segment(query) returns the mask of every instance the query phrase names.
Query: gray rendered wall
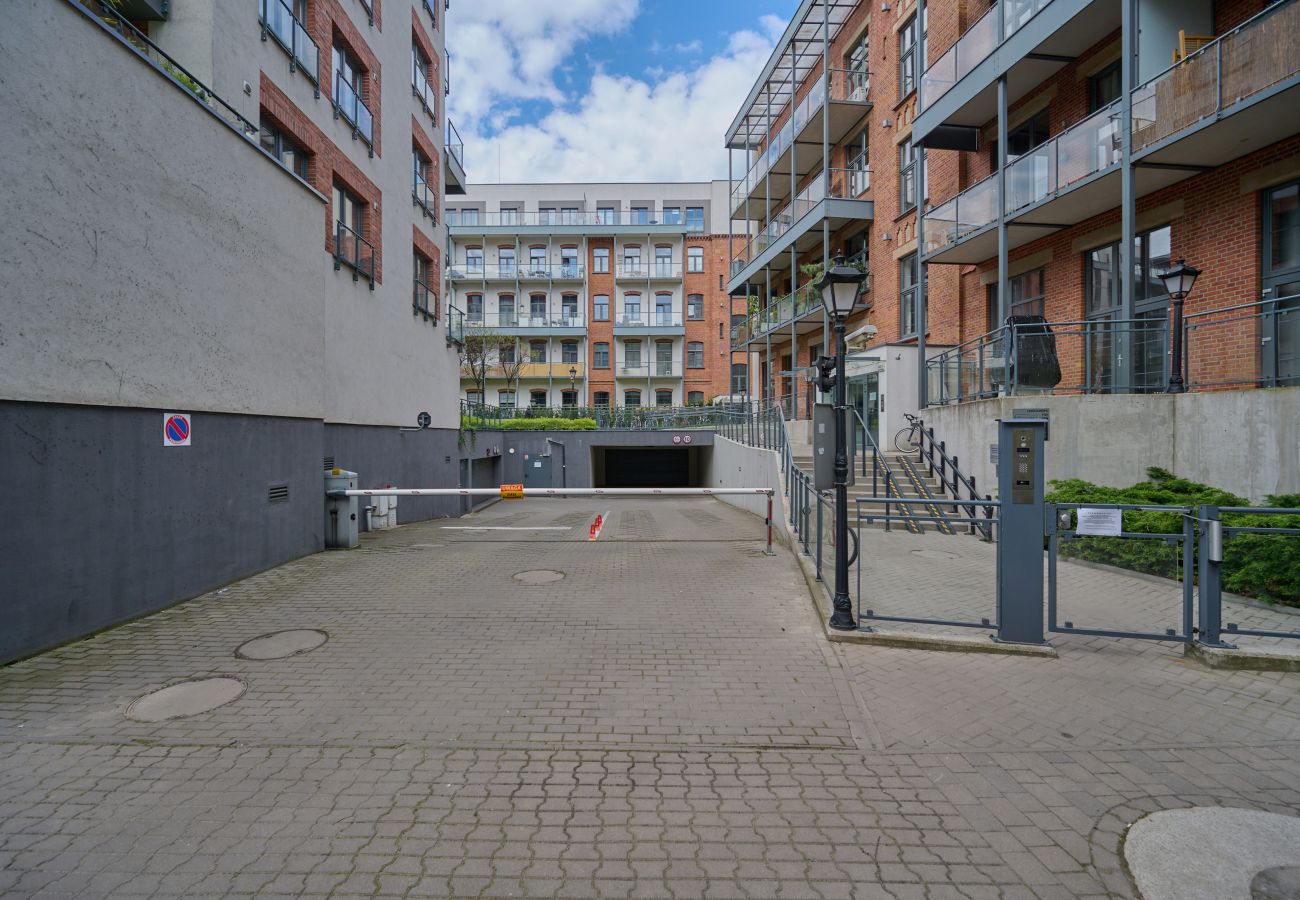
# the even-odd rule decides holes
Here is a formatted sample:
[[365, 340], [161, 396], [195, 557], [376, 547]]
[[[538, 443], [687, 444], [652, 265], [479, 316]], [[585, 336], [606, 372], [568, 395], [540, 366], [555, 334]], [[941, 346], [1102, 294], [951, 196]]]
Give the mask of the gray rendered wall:
[[523, 477], [524, 455], [551, 453], [554, 486], [561, 486], [561, 451], [552, 444], [548, 445], [547, 439], [565, 446], [563, 454], [567, 468], [567, 487], [591, 487], [593, 483], [592, 460], [592, 449], [596, 447], [673, 447], [672, 436], [691, 434], [691, 447], [712, 447], [715, 437], [714, 432], [707, 430], [684, 430], [679, 432], [611, 431], [561, 432], [527, 432], [481, 433], [477, 439], [481, 444], [490, 433], [491, 439], [504, 444], [502, 476], [505, 483], [522, 483]]

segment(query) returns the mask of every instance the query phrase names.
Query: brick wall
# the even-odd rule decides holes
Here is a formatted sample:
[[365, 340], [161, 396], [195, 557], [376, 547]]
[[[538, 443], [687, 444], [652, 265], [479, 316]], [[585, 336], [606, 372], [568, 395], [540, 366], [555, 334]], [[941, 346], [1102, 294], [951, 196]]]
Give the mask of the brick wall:
[[[330, 102], [334, 102], [333, 74], [330, 56], [335, 42], [342, 43], [364, 72], [360, 93], [373, 118], [374, 154], [381, 157], [381, 104], [377, 101], [381, 95], [381, 66], [368, 44], [337, 0], [309, 4], [307, 28], [320, 50], [327, 74], [322, 79], [320, 85], [322, 96]], [[380, 27], [378, 4], [375, 5], [375, 27]]]

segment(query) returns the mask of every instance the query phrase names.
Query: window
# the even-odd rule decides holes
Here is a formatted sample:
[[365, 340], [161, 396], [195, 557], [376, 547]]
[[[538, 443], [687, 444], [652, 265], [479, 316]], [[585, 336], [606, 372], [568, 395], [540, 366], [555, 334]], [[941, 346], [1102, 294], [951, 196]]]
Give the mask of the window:
[[649, 224], [650, 221], [649, 208], [644, 206], [640, 207], [631, 207], [631, 224]]
[[673, 341], [664, 341], [656, 341], [655, 350], [656, 374], [660, 376], [673, 376]]
[[578, 298], [576, 294], [564, 294], [561, 299], [562, 315], [563, 321], [565, 325], [580, 325], [578, 309]]
[[624, 258], [623, 262], [624, 274], [631, 275], [646, 274], [641, 268], [641, 252], [639, 246], [624, 246], [623, 253]]
[[413, 308], [427, 315], [431, 313], [436, 317], [438, 310], [437, 297], [431, 285], [434, 283], [431, 260], [418, 251], [413, 251]]
[[500, 225], [516, 225], [519, 221], [519, 209], [511, 207], [502, 207], [499, 213]]
[[530, 391], [530, 405], [535, 408], [543, 408], [547, 406], [548, 399], [546, 390], [542, 389], [534, 389]]
[[748, 369], [746, 363], [733, 363], [731, 366], [731, 394], [740, 394], [748, 392]]
[[498, 391], [498, 405], [503, 409], [513, 409], [515, 406], [515, 391], [502, 389]]
[[501, 247], [498, 252], [499, 268], [499, 275], [503, 277], [514, 277], [516, 270], [516, 256], [514, 248], [510, 247]]
[[1122, 88], [1120, 60], [1116, 60], [1098, 72], [1089, 79], [1089, 112], [1094, 112], [1120, 98]]
[[610, 395], [608, 391], [596, 391], [593, 395], [594, 406], [598, 408], [608, 408], [610, 404]]
[[703, 233], [705, 229], [704, 216], [704, 211], [703, 207], [686, 207], [686, 231], [692, 233]]
[[498, 362], [502, 365], [510, 365], [515, 364], [517, 349], [515, 340], [501, 343], [498, 347]]
[[556, 224], [556, 209], [552, 207], [543, 207], [538, 210], [539, 225], [552, 225]]
[[593, 319], [597, 321], [608, 321], [610, 317], [610, 305], [608, 295], [595, 295], [593, 298]]
[[905, 338], [917, 336], [919, 293], [918, 258], [914, 252], [902, 258], [899, 262], [900, 296], [900, 337]]
[[484, 270], [484, 263], [483, 250], [480, 248], [467, 248], [466, 253], [466, 264], [467, 272], [481, 274]]
[[373, 123], [370, 112], [365, 103], [366, 72], [341, 44], [335, 43], [332, 49], [333, 93], [335, 107], [355, 129], [353, 134], [359, 134], [368, 142], [372, 141]]
[[676, 324], [673, 320], [672, 301], [672, 294], [656, 294], [655, 301], [655, 324], [661, 326], [670, 326]]
[[578, 391], [567, 389], [562, 391], [562, 406], [569, 408], [576, 407], [578, 403]]
[[546, 277], [548, 269], [547, 264], [546, 247], [530, 247], [529, 252], [529, 267], [528, 271], [530, 275]]
[[545, 363], [547, 360], [547, 342], [543, 340], [534, 340], [529, 342], [529, 361], [532, 363]]
[[690, 294], [687, 299], [687, 318], [693, 320], [699, 320], [703, 319], [703, 295], [699, 294]]
[[655, 402], [657, 407], [671, 407], [673, 404], [673, 393], [672, 389], [656, 389], [655, 394]]
[[870, 185], [869, 134], [869, 128], [864, 128], [846, 147], [846, 164], [849, 171], [850, 183], [850, 193], [854, 198], [869, 190]]
[[624, 407], [639, 407], [641, 404], [641, 390], [630, 389], [625, 391], [624, 398]]
[[436, 104], [437, 90], [430, 85], [430, 73], [431, 64], [418, 45], [412, 42], [412, 82], [413, 92], [420, 100], [425, 109], [436, 124]]
[[[1044, 269], [1040, 267], [1009, 279], [1007, 303], [1009, 316], [1044, 316]], [[1003, 324], [998, 314], [998, 284], [988, 285], [988, 294], [987, 329], [991, 331]]]
[[704, 368], [704, 343], [694, 341], [688, 343], [687, 350], [687, 368]]
[[460, 222], [460, 213], [459, 209], [453, 208], [448, 208], [445, 212], [446, 220], [446, 224], [451, 225], [458, 225]]
[[368, 203], [354, 195], [336, 181], [332, 191], [334, 218], [335, 258], [358, 271], [373, 277], [373, 249], [364, 237]]
[[607, 369], [610, 366], [609, 353], [609, 342], [596, 342], [593, 347], [593, 368]]
[[718, 338], [720, 341], [724, 339], [724, 322], [718, 322]]
[[869, 32], [864, 32], [858, 40], [854, 43], [845, 57], [845, 67], [851, 72], [865, 76], [869, 69]]
[[482, 392], [475, 390], [467, 390], [465, 399], [467, 403], [473, 405], [481, 405], [483, 401], [483, 396]]
[[690, 247], [687, 251], [687, 272], [700, 273], [704, 271], [704, 259], [702, 247]]
[[687, 406], [704, 406], [704, 392], [700, 391], [689, 391], [687, 397]]
[[481, 324], [483, 321], [484, 312], [483, 297], [479, 294], [469, 294], [466, 298], [467, 307], [466, 314], [467, 319], [470, 323]]
[[919, 64], [917, 43], [918, 33], [917, 16], [912, 16], [898, 32], [899, 85], [899, 100], [903, 99], [915, 91], [918, 77], [917, 69]]
[[593, 273], [608, 273], [610, 270], [610, 249], [606, 247], [594, 247], [592, 253], [592, 269]]
[[663, 209], [663, 216], [662, 220], [664, 224], [674, 225], [682, 223], [682, 211], [680, 207], [671, 207], [665, 206]]
[[611, 207], [597, 207], [596, 220], [597, 224], [610, 225], [614, 224], [615, 220], [615, 210]]
[[545, 294], [534, 294], [530, 296], [530, 302], [529, 315], [531, 320], [530, 325], [546, 325], [547, 309], [547, 299]]
[[502, 327], [512, 327], [516, 324], [515, 319], [515, 301], [513, 295], [500, 295], [498, 298], [498, 324]]
[[308, 180], [308, 166], [309, 154], [268, 119], [263, 117], [260, 122], [260, 142], [262, 149], [303, 180]]
[[634, 369], [640, 367], [642, 363], [641, 356], [641, 341], [626, 341], [624, 348], [624, 364], [625, 368]]
[[901, 214], [916, 208], [917, 204], [916, 177], [916, 164], [919, 153], [910, 136], [898, 146], [899, 160], [899, 213]]
[[627, 324], [641, 324], [641, 300], [640, 295], [634, 294], [625, 295], [624, 301], [623, 322]]
[[656, 246], [655, 251], [655, 265], [656, 275], [660, 277], [670, 277], [674, 274], [672, 260], [672, 251], [671, 247], [665, 246]]
[[575, 341], [564, 341], [561, 346], [562, 350], [561, 362], [567, 364], [576, 364], [578, 361], [578, 343]]
[[466, 208], [461, 210], [461, 224], [465, 225], [474, 226], [479, 225], [479, 210], [476, 208]]
[[559, 277], [566, 278], [575, 278], [579, 276], [578, 253], [577, 248], [571, 246], [560, 248], [560, 261], [561, 269]]
[[566, 208], [561, 208], [561, 224], [570, 225], [574, 225], [579, 224], [579, 212], [578, 208]]

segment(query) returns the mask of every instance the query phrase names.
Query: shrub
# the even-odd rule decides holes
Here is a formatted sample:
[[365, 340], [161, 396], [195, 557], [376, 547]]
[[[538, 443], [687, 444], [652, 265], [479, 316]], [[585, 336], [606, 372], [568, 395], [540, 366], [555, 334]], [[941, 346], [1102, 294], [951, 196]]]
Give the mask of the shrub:
[[[1223, 585], [1229, 591], [1287, 605], [1300, 606], [1300, 535], [1239, 534], [1224, 540]], [[1078, 479], [1059, 480], [1046, 498], [1050, 502], [1194, 506], [1202, 504], [1230, 507], [1250, 507], [1248, 500], [1214, 487], [1182, 479], [1165, 470], [1152, 467], [1147, 473], [1149, 480], [1126, 488], [1105, 487]], [[1082, 537], [1060, 543], [1060, 555], [1090, 560], [1174, 579], [1181, 578], [1181, 544], [1177, 541], [1100, 537]], [[1184, 526], [1179, 514], [1128, 510], [1122, 515], [1125, 532], [1181, 534]], [[1246, 514], [1225, 514], [1223, 518], [1226, 525], [1246, 527], [1300, 527], [1300, 516], [1269, 516]], [[1300, 495], [1269, 496], [1266, 506], [1300, 509]]]
[[594, 418], [566, 418], [552, 417], [516, 418], [497, 420], [487, 420], [475, 417], [462, 416], [461, 425], [462, 430], [531, 431], [580, 431], [597, 430], [597, 424]]

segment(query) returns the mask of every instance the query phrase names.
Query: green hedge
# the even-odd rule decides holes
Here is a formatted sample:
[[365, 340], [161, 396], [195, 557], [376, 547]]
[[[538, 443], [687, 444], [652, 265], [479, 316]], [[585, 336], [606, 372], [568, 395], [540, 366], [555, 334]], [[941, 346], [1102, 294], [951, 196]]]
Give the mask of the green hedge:
[[[1239, 534], [1224, 540], [1223, 583], [1226, 591], [1300, 608], [1300, 535]], [[1126, 488], [1105, 487], [1078, 479], [1053, 482], [1054, 489], [1045, 497], [1049, 502], [1195, 506], [1200, 504], [1243, 507], [1252, 505], [1245, 499], [1214, 487], [1178, 478], [1163, 469], [1153, 468], [1147, 470], [1149, 480]], [[1059, 543], [1060, 555], [1099, 562], [1174, 579], [1181, 578], [1181, 542], [1101, 537], [1083, 537]], [[1125, 510], [1122, 523], [1126, 532], [1182, 534], [1183, 525], [1179, 514]], [[1223, 516], [1225, 524], [1237, 526], [1300, 528], [1300, 516], [1270, 516], [1237, 514]], [[1300, 495], [1275, 495], [1267, 498], [1266, 507], [1300, 508]]]
[[520, 418], [497, 420], [487, 420], [474, 417], [462, 417], [460, 426], [464, 430], [510, 431], [588, 431], [597, 429], [597, 422], [591, 418], [558, 418], [554, 417]]

